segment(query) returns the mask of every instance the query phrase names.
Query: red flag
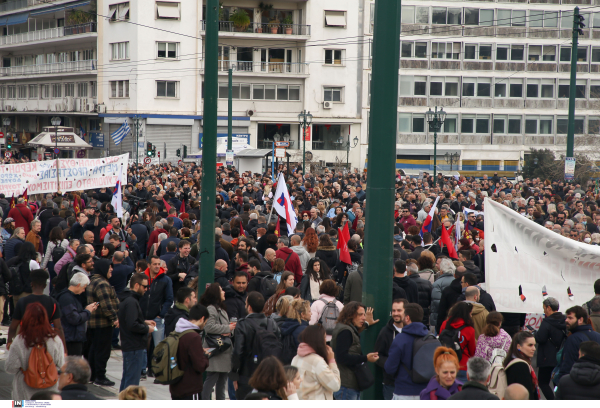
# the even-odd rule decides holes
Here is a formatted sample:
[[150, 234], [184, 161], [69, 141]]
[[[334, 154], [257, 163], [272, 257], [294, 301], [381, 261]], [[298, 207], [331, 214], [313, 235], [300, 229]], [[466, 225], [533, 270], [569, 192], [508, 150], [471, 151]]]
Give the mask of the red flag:
[[243, 227], [241, 218], [238, 217], [239, 222], [240, 236], [240, 237], [244, 236], [245, 237], [244, 227], [243, 229]]
[[276, 227], [275, 232], [276, 236], [279, 237], [281, 236], [280, 229], [280, 224], [278, 216], [277, 219], [275, 223], [276, 223]]
[[[338, 229], [338, 238], [337, 249], [340, 249], [340, 260], [345, 263], [350, 265], [352, 263], [350, 255], [348, 248], [348, 239], [346, 235], [342, 229]], [[347, 223], [346, 226], [347, 229]]]
[[23, 193], [22, 197], [24, 200], [26, 204], [28, 201], [27, 189], [27, 187]]
[[478, 231], [479, 236], [480, 240], [484, 239], [484, 231], [478, 228], [472, 228], [477, 231]]
[[170, 211], [171, 207], [166, 201], [163, 197], [163, 201], [165, 208], [166, 212], [168, 213]]
[[75, 194], [74, 195], [74, 201], [73, 206], [74, 212], [77, 216], [80, 212], [80, 199], [79, 195]]
[[13, 192], [10, 203], [10, 207], [11, 209], [15, 207], [15, 203], [14, 194]]
[[185, 201], [183, 200], [182, 200], [179, 213], [185, 213], [186, 211]]
[[346, 223], [343, 228], [342, 231], [342, 232], [344, 235], [346, 241], [346, 245], [348, 243], [351, 237], [350, 238], [348, 223]]
[[449, 257], [457, 259], [459, 257], [458, 256], [450, 238], [450, 236], [448, 232], [444, 226], [442, 226], [441, 237], [440, 239], [443, 245], [445, 245], [448, 249]]

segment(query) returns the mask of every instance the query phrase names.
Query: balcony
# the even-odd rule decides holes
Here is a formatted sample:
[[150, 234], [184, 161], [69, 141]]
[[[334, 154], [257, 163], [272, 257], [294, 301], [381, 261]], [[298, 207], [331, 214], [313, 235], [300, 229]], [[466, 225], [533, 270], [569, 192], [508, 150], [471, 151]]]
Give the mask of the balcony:
[[97, 30], [95, 21], [85, 24], [66, 27], [60, 27], [34, 31], [4, 36], [0, 36], [0, 46], [11, 45], [16, 45], [33, 42], [49, 40], [74, 35], [88, 33], [95, 33]]
[[0, 13], [7, 12], [33, 6], [54, 3], [60, 0], [12, 0], [4, 3], [0, 3]]
[[82, 61], [76, 61], [52, 63], [33, 65], [9, 67], [4, 67], [0, 68], [0, 78], [11, 77], [23, 77], [33, 75], [37, 76], [42, 75], [71, 73], [97, 70], [97, 60], [84, 60]]
[[230, 68], [233, 69], [233, 73], [244, 74], [248, 73], [265, 74], [294, 74], [307, 75], [309, 70], [307, 63], [266, 62], [255, 63], [251, 61], [241, 61], [219, 60], [219, 71], [223, 72], [227, 72]]
[[[310, 25], [261, 23], [250, 23], [247, 28], [242, 30], [230, 21], [219, 21], [219, 33], [232, 33], [232, 36], [246, 36], [248, 34], [254, 38], [268, 38], [269, 36], [280, 35], [292, 35], [309, 37], [311, 34], [311, 27]], [[206, 20], [201, 20], [201, 29], [204, 33], [206, 29]]]

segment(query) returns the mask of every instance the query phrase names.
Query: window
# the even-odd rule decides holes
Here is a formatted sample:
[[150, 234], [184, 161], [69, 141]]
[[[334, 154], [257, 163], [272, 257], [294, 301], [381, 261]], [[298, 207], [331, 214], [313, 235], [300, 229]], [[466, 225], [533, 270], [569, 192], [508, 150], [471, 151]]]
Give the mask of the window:
[[[558, 98], [569, 98], [570, 86], [570, 79], [559, 79], [558, 94]], [[586, 80], [576, 80], [576, 98], [585, 99], [585, 94]]]
[[401, 46], [401, 58], [427, 58], [427, 44], [428, 43], [424, 42], [402, 41]]
[[508, 129], [507, 133], [512, 134], [521, 134], [521, 119], [523, 119], [519, 116], [509, 116], [508, 119]]
[[130, 81], [127, 80], [123, 81], [110, 81], [111, 93], [111, 98], [129, 98], [129, 82]]
[[88, 83], [86, 82], [81, 82], [77, 83], [77, 96], [80, 97], [87, 97], [88, 95]]
[[325, 27], [341, 27], [346, 28], [346, 11], [339, 11], [325, 10]]
[[414, 24], [415, 22], [415, 6], [403, 6], [405, 5], [401, 6], [401, 23], [404, 24]]
[[453, 43], [444, 43], [432, 42], [432, 54], [431, 58], [436, 59], [453, 59], [458, 60], [460, 57], [460, 53], [461, 43], [457, 42]]
[[52, 98], [61, 98], [62, 96], [62, 84], [58, 83], [56, 84], [52, 84]]
[[74, 97], [75, 95], [75, 84], [73, 83], [66, 83], [65, 86], [65, 97], [69, 97], [67, 96]]
[[42, 84], [41, 86], [40, 84], [40, 89], [41, 99], [49, 99], [50, 97], [50, 85], [48, 84]]
[[19, 85], [17, 88], [17, 93], [18, 99], [27, 99], [27, 90], [28, 86], [26, 85]]
[[533, 62], [541, 61], [548, 62], [552, 62], [556, 61], [556, 45], [543, 45], [545, 46], [537, 45], [530, 45], [528, 52], [528, 61]]
[[600, 118], [598, 117], [589, 117], [588, 120], [588, 133], [591, 134], [596, 134], [596, 135], [600, 133]]
[[494, 22], [494, 10], [483, 10], [477, 9], [465, 8], [465, 25], [473, 25], [488, 26], [492, 26]]
[[554, 11], [530, 10], [529, 21], [529, 27], [558, 27], [558, 12]]
[[343, 88], [341, 87], [325, 87], [324, 90], [324, 101], [338, 102], [342, 102], [342, 96]]
[[328, 65], [342, 65], [342, 57], [344, 50], [325, 50], [325, 64]]
[[598, 80], [591, 80], [590, 89], [590, 99], [600, 99], [600, 81]]
[[[592, 47], [591, 57], [591, 61], [593, 62], [600, 63], [600, 47]], [[596, 13], [599, 15], [600, 15], [600, 13]]]
[[6, 88], [4, 86], [0, 85], [0, 99], [6, 99]]
[[431, 77], [430, 82], [430, 96], [451, 96], [455, 97], [458, 96], [458, 89], [459, 77]]
[[399, 96], [426, 96], [426, 82], [427, 80], [425, 76], [412, 76], [400, 75], [400, 89]]
[[490, 116], [488, 115], [475, 115], [463, 114], [461, 120], [461, 133], [470, 133], [489, 134]]
[[527, 98], [554, 98], [554, 79], [528, 79], [527, 81], [526, 94]]
[[[568, 134], [568, 117], [562, 116], [557, 116], [557, 123], [556, 128], [557, 134]], [[584, 117], [574, 117], [574, 123], [575, 127], [574, 134], [584, 134]]]
[[401, 24], [429, 24], [429, 7], [402, 6], [401, 11]]
[[506, 89], [507, 85], [505, 82], [501, 82], [499, 83], [495, 83], [494, 86], [494, 96], [498, 98], [501, 97], [506, 97]]
[[539, 134], [544, 135], [553, 134], [552, 130], [553, 126], [553, 116], [526, 116], [525, 121], [525, 134]]
[[[370, 31], [368, 32], [373, 33], [374, 31], [374, 23], [375, 7], [375, 3], [371, 3], [370, 6]], [[404, 10], [401, 11], [404, 12]]]
[[498, 45], [496, 52], [496, 61], [523, 61], [524, 57], [524, 45], [512, 44], [514, 45]]
[[418, 114], [402, 113], [398, 115], [398, 133], [425, 133], [425, 114]]
[[457, 25], [461, 24], [461, 8], [432, 7], [432, 24], [450, 24]]
[[97, 96], [97, 83], [96, 81], [92, 81], [91, 84], [91, 97], [96, 98]]
[[561, 14], [561, 28], [565, 28], [572, 29], [573, 27], [573, 11], [562, 11]]
[[38, 85], [36, 84], [32, 85], [29, 85], [29, 99], [37, 99], [38, 97]]
[[111, 60], [122, 60], [129, 59], [129, 42], [122, 42], [118, 43], [114, 43], [110, 44], [111, 48]]
[[475, 60], [477, 59], [482, 60], [491, 60], [492, 56], [492, 48], [491, 44], [465, 44], [465, 53], [464, 60]]
[[523, 80], [521, 79], [510, 79], [509, 86], [509, 97], [514, 98], [522, 98], [523, 96]]
[[177, 93], [178, 81], [156, 81], [157, 87], [157, 94], [156, 92], [157, 97], [173, 98], [177, 98]]
[[497, 26], [509, 26], [516, 27], [525, 26], [526, 18], [526, 11], [522, 10], [498, 9], [497, 13]]
[[174, 19], [176, 20], [180, 19], [180, 15], [179, 4], [178, 2], [161, 2], [157, 1], [156, 3], [157, 15], [156, 19]]
[[16, 99], [16, 86], [12, 85], [8, 85], [7, 88], [7, 99]]
[[587, 47], [578, 47], [577, 52], [577, 62], [586, 62], [587, 60]]
[[123, 3], [109, 5], [109, 21], [113, 22], [117, 21], [130, 20], [130, 9], [129, 2], [125, 2]]
[[177, 51], [178, 47], [178, 43], [173, 43], [159, 42], [157, 43], [158, 49], [157, 57], [160, 58], [168, 58], [175, 59], [179, 56]]
[[449, 115], [451, 114], [447, 115], [442, 127], [441, 132], [442, 133], [458, 133], [458, 129], [457, 125], [458, 121], [458, 115]]
[[490, 90], [491, 78], [463, 78], [463, 96], [468, 96], [475, 97], [473, 96], [482, 97], [491, 97]]

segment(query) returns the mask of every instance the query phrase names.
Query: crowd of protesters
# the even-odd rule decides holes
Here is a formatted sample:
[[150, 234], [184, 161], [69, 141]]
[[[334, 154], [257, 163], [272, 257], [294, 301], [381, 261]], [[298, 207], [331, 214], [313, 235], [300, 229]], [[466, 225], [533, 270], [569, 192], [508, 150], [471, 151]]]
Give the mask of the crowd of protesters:
[[[600, 245], [600, 216], [594, 186], [535, 180], [511, 181], [495, 176], [484, 179], [424, 176], [415, 179], [396, 174], [393, 247], [394, 262], [392, 282], [381, 286], [393, 292], [389, 322], [374, 320], [373, 310], [362, 302], [365, 213], [367, 207], [365, 174], [320, 170], [305, 175], [297, 168], [286, 171], [286, 183], [298, 221], [294, 231], [287, 231], [286, 223], [271, 210], [275, 187], [270, 170], [262, 175], [222, 168], [218, 170], [214, 243], [215, 247], [214, 280], [198, 297], [201, 169], [193, 165], [130, 167], [123, 191], [124, 217], [116, 217], [112, 188], [9, 198], [0, 194], [1, 227], [0, 234], [0, 311], [3, 325], [8, 326], [6, 373], [13, 374], [13, 399], [96, 399], [87, 389], [88, 382], [109, 388], [116, 385], [105, 373], [112, 349], [122, 352], [123, 370], [119, 389], [121, 399], [146, 399], [143, 381], [153, 381], [153, 350], [170, 334], [179, 333], [177, 359], [184, 379], [168, 386], [172, 399], [355, 399], [375, 385], [369, 368], [373, 365], [384, 374], [380, 399], [597, 399], [600, 392], [600, 279], [594, 284], [595, 297], [581, 306], [572, 306], [562, 313], [557, 299], [548, 297], [540, 307], [546, 315], [537, 331], [525, 328], [525, 314], [497, 312], [494, 301], [485, 288], [484, 199], [491, 198], [550, 230], [584, 243]], [[44, 348], [57, 368], [57, 380], [41, 394], [32, 384], [29, 357]], [[449, 230], [460, 219], [462, 235], [451, 239], [459, 244], [455, 253], [439, 243], [443, 228]], [[375, 350], [363, 350], [360, 339], [364, 330], [378, 331]], [[347, 228], [349, 263], [341, 260], [337, 237]], [[431, 232], [420, 232], [437, 197]], [[227, 345], [214, 352], [214, 338]], [[416, 341], [428, 347], [413, 347]]]

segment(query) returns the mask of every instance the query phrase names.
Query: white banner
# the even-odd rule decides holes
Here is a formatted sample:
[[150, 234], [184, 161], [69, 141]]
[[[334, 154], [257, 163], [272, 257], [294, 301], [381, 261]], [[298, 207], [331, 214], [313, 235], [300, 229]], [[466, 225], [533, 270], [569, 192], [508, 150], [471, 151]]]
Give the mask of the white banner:
[[[485, 258], [486, 288], [493, 298], [498, 311], [521, 313], [542, 313], [543, 289], [549, 296], [559, 299], [561, 312], [575, 305], [582, 305], [594, 296], [593, 284], [600, 276], [600, 247], [574, 241], [545, 228], [504, 206], [486, 198], [485, 203]], [[520, 287], [526, 300], [520, 298], [519, 287]], [[569, 287], [572, 297], [568, 292]]]
[[[95, 159], [59, 159], [60, 192], [67, 192], [115, 186], [118, 178], [118, 172], [121, 171], [123, 181], [127, 180], [127, 166], [129, 154]], [[9, 198], [14, 194], [15, 198], [20, 195], [27, 189], [28, 195], [43, 193], [52, 193], [57, 192], [57, 181], [56, 160], [49, 160], [26, 163], [0, 165], [0, 192]]]

